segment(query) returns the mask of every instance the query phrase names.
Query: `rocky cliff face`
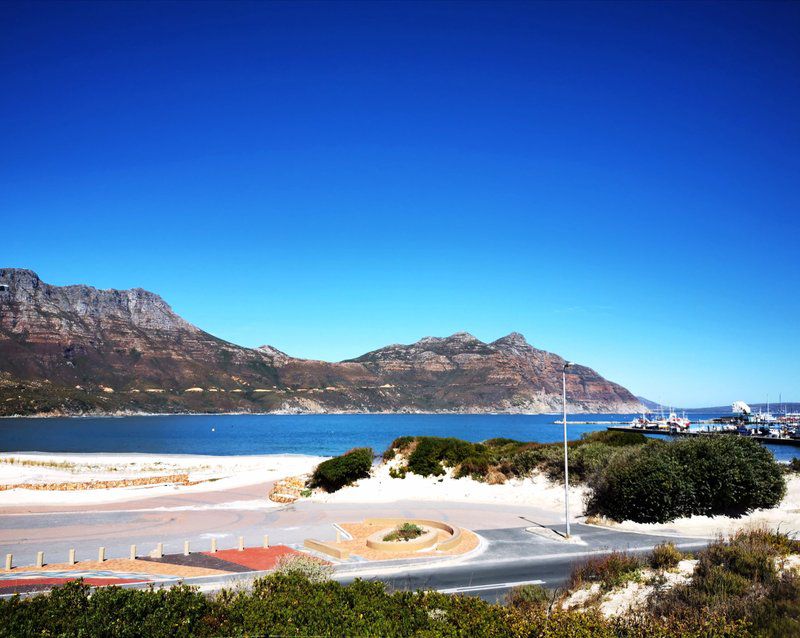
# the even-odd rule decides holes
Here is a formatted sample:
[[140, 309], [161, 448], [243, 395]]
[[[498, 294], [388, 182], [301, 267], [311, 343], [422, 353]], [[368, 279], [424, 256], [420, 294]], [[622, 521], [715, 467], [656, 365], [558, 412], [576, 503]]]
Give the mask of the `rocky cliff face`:
[[[18, 269], [0, 269], [0, 414], [125, 412], [230, 411], [265, 412], [383, 411], [550, 412], [560, 408], [560, 377], [564, 359], [532, 347], [517, 332], [487, 344], [464, 332], [445, 338], [425, 338], [414, 344], [389, 346], [349, 361], [337, 363], [296, 359], [270, 346], [248, 349], [219, 339], [182, 320], [159, 296], [144, 290], [100, 290], [86, 286], [53, 286], [42, 282], [34, 272]], [[639, 403], [627, 390], [600, 377], [591, 369], [576, 365], [568, 374], [568, 395], [572, 410], [607, 412], [638, 411]]]
[[[394, 345], [364, 355], [354, 360], [395, 387], [414, 388], [412, 395], [427, 398], [433, 408], [450, 403], [468, 405], [478, 408], [492, 406], [497, 410], [523, 412], [554, 412], [561, 408], [561, 374], [566, 361], [557, 355], [531, 347], [520, 333], [512, 333], [487, 345], [468, 333], [458, 333], [446, 338], [428, 337], [408, 346]], [[590, 368], [574, 365], [567, 370], [567, 392], [572, 409], [587, 412], [629, 412], [638, 409], [638, 401], [624, 388], [606, 380]]]

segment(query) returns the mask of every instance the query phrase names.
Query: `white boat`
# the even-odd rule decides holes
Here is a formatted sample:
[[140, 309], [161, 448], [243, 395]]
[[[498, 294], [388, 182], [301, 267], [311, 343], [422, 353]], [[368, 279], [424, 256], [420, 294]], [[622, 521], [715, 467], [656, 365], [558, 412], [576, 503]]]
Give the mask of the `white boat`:
[[676, 429], [680, 431], [687, 431], [691, 425], [691, 421], [684, 415], [679, 417], [676, 413], [670, 411], [670, 413], [666, 420], [667, 425], [671, 430]]

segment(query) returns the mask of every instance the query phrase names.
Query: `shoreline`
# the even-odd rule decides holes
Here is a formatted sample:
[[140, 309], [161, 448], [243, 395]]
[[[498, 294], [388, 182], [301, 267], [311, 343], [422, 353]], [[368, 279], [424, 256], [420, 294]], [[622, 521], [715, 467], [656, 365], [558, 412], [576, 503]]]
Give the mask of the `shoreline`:
[[259, 507], [266, 508], [281, 506], [267, 499], [267, 485], [283, 478], [307, 474], [329, 457], [299, 454], [224, 455], [131, 453], [102, 453], [2, 452], [0, 456], [0, 484], [6, 487], [0, 491], [0, 513], [10, 507], [89, 506], [147, 499], [219, 492], [240, 492], [254, 486], [265, 486], [258, 490]]
[[[333, 416], [341, 415], [356, 416], [416, 416], [421, 415], [482, 416], [558, 416], [560, 412], [488, 411], [368, 411], [344, 411], [309, 412], [287, 411], [255, 412], [131, 412], [105, 413], [58, 414], [46, 413], [11, 415], [0, 415], [0, 419], [17, 419], [84, 418], [110, 418], [185, 416]], [[638, 413], [573, 411], [569, 414], [589, 414], [631, 416]]]

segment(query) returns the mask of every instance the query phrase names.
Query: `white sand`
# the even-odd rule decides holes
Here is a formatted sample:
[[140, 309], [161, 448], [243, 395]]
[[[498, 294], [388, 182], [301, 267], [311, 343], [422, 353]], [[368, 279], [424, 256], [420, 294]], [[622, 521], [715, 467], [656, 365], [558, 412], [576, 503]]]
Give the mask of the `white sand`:
[[[201, 481], [195, 485], [158, 485], [79, 490], [75, 491], [15, 489], [0, 491], [0, 507], [27, 505], [85, 505], [126, 501], [160, 496], [223, 490], [262, 483], [286, 477], [308, 473], [326, 457], [291, 455], [227, 456], [128, 454], [60, 454], [38, 453], [1, 453], [0, 458], [0, 484], [44, 484], [118, 480], [188, 473], [190, 481]], [[67, 463], [68, 467], [58, 467], [9, 463], [10, 458], [38, 463]], [[265, 494], [265, 504], [271, 504]]]
[[779, 506], [768, 510], [757, 510], [740, 518], [734, 518], [723, 516], [693, 516], [662, 524], [644, 524], [627, 521], [620, 523], [604, 521], [600, 524], [616, 529], [636, 532], [680, 535], [707, 538], [713, 538], [720, 535], [727, 536], [740, 529], [764, 527], [800, 536], [800, 477], [794, 476], [787, 479], [787, 494]]
[[[382, 464], [373, 468], [371, 476], [333, 493], [317, 492], [308, 500], [326, 503], [379, 503], [401, 501], [441, 501], [534, 506], [563, 514], [564, 504], [564, 486], [551, 482], [543, 474], [524, 479], [512, 479], [501, 485], [492, 485], [467, 478], [454, 479], [450, 470], [444, 477], [422, 477], [409, 472], [403, 480], [389, 477], [390, 464]], [[584, 487], [570, 487], [570, 500], [576, 515], [582, 514], [585, 491]]]

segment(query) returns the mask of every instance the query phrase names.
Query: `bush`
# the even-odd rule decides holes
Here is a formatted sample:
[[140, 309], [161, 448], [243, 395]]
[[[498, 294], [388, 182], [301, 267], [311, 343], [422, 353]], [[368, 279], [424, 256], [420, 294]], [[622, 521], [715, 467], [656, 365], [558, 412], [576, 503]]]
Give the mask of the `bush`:
[[587, 514], [592, 515], [600, 514], [617, 521], [628, 520], [649, 523], [665, 522], [684, 515], [691, 510], [692, 490], [693, 486], [687, 478], [683, 467], [670, 455], [663, 450], [671, 445], [657, 440], [639, 448], [630, 448], [619, 454], [600, 472], [590, 478], [589, 484], [592, 490], [587, 506]]
[[590, 558], [574, 565], [570, 576], [569, 587], [573, 589], [581, 586], [585, 583], [592, 583], [599, 582], [604, 589], [611, 589], [637, 577], [643, 565], [642, 559], [624, 552], [615, 551], [603, 556]]
[[136, 638], [143, 635], [152, 638], [188, 638], [192, 636], [208, 635], [206, 620], [213, 607], [212, 603], [195, 589], [185, 586], [179, 586], [158, 590], [150, 589], [140, 590], [109, 587], [93, 590], [80, 579], [53, 589], [49, 594], [23, 600], [17, 597], [0, 602], [0, 637], [38, 636], [112, 636], [122, 638]]
[[469, 458], [474, 460], [481, 459], [491, 460], [486, 446], [452, 438], [426, 437], [416, 437], [416, 446], [409, 456], [407, 466], [409, 471], [422, 476], [439, 476], [445, 473], [445, 467], [454, 467]]
[[774, 507], [782, 500], [786, 489], [782, 472], [770, 452], [755, 442], [742, 437], [715, 436], [690, 438], [672, 442], [650, 441], [645, 445], [622, 448], [606, 464], [587, 476], [591, 492], [587, 507], [588, 515], [600, 514], [617, 521], [626, 520], [648, 523], [660, 523], [695, 514], [739, 516], [753, 509]]
[[409, 541], [419, 537], [424, 533], [424, 529], [416, 524], [408, 522], [405, 522], [387, 535], [383, 537], [383, 541], [387, 542], [404, 541]]
[[685, 623], [696, 625], [704, 618], [724, 618], [728, 624], [737, 623], [748, 630], [748, 635], [781, 637], [800, 635], [800, 582], [794, 572], [778, 573], [775, 566], [776, 558], [798, 550], [798, 543], [785, 535], [765, 530], [754, 530], [738, 533], [728, 541], [718, 540], [699, 553], [697, 566], [690, 582], [652, 596], [649, 602], [649, 614], [656, 618], [664, 618], [674, 625]]
[[654, 547], [649, 558], [649, 563], [652, 568], [658, 570], [675, 568], [683, 558], [683, 554], [678, 550], [672, 542], [664, 542]]
[[518, 607], [547, 607], [551, 601], [551, 595], [545, 588], [540, 585], [524, 585], [515, 587], [508, 591], [505, 601], [507, 605]]
[[390, 478], [397, 479], [406, 479], [407, 470], [405, 467], [395, 468], [393, 467], [389, 469], [389, 474]]
[[538, 469], [547, 458], [548, 452], [548, 447], [543, 445], [536, 446], [516, 453], [511, 456], [509, 460], [510, 465], [515, 475], [520, 476], [528, 476]]
[[275, 573], [291, 576], [300, 576], [304, 577], [313, 583], [326, 581], [330, 579], [333, 573], [333, 567], [329, 564], [321, 560], [306, 555], [290, 554], [286, 554], [279, 558], [275, 569]]
[[790, 473], [796, 473], [800, 472], [800, 458], [793, 457], [789, 463], [785, 465], [785, 470]]
[[786, 491], [785, 480], [780, 468], [771, 452], [758, 443], [743, 437], [731, 436], [714, 436], [680, 440], [671, 444], [669, 450], [684, 469], [693, 486], [694, 497], [692, 510], [688, 514], [740, 516], [754, 509], [775, 507], [781, 501]]
[[383, 453], [383, 461], [391, 461], [399, 451], [400, 452], [407, 448], [416, 438], [412, 436], [403, 436], [395, 439]]
[[[256, 580], [251, 590], [224, 590], [214, 597], [206, 597], [190, 587], [180, 586], [165, 590], [104, 588], [90, 594], [90, 588], [78, 582], [55, 588], [51, 594], [0, 600], [0, 637], [40, 636], [137, 638], [237, 636], [360, 636], [446, 638], [485, 636], [495, 638], [671, 638], [737, 638], [747, 636], [746, 627], [726, 619], [718, 611], [698, 608], [690, 617], [644, 615], [608, 619], [595, 612], [549, 610], [541, 603], [547, 594], [539, 588], [522, 588], [511, 593], [509, 606], [492, 605], [478, 598], [448, 595], [435, 592], [388, 592], [382, 583], [357, 580], [346, 586], [330, 580], [314, 582], [296, 571], [284, 571]], [[774, 605], [768, 606], [763, 599], [751, 599], [749, 613], [772, 632], [762, 635], [783, 636], [796, 635], [797, 583], [788, 578], [772, 591]]]
[[613, 447], [621, 447], [642, 445], [648, 442], [648, 437], [641, 433], [635, 432], [627, 432], [615, 430], [603, 430], [599, 431], [584, 433], [581, 438], [581, 442], [585, 444], [590, 443], [598, 443]]
[[[561, 443], [544, 444], [518, 441], [506, 438], [494, 438], [481, 443], [473, 443], [453, 438], [429, 437], [401, 437], [394, 440], [383, 456], [384, 460], [392, 460], [398, 452], [407, 457], [407, 470], [423, 476], [442, 476], [448, 467], [455, 467], [454, 478], [468, 477], [491, 483], [500, 483], [513, 476], [527, 477], [536, 470], [542, 471], [552, 480], [563, 481], [563, 447]], [[586, 434], [579, 440], [570, 441], [569, 469], [571, 483], [579, 483], [606, 466], [620, 452], [629, 448], [641, 445], [648, 440], [643, 434], [610, 431]]]
[[368, 476], [372, 465], [373, 453], [372, 448], [357, 448], [347, 452], [344, 455], [327, 460], [317, 466], [308, 484], [311, 488], [320, 487], [329, 492], [333, 492], [360, 479]]

